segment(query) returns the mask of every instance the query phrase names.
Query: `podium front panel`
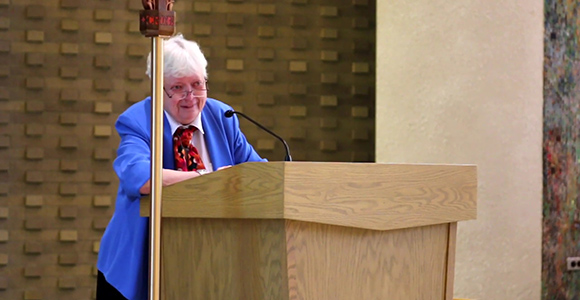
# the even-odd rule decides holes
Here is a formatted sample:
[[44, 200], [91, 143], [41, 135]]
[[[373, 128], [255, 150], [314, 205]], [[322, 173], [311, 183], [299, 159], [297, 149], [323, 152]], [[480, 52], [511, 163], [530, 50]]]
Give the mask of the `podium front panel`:
[[289, 220], [268, 219], [200, 219], [166, 218], [163, 223], [162, 244], [162, 299], [199, 300], [217, 300], [228, 299], [251, 300], [328, 300], [377, 299], [406, 300], [410, 299], [433, 300], [447, 299], [452, 291], [452, 281], [448, 277], [454, 262], [449, 260], [453, 250], [449, 246], [454, 239], [450, 234], [453, 223], [382, 231]]

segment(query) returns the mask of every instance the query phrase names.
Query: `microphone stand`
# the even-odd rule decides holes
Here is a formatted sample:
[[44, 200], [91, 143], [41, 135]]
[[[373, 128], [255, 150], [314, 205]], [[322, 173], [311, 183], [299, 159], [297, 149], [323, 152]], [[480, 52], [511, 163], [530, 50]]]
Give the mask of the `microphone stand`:
[[174, 0], [142, 0], [144, 9], [139, 12], [140, 30], [143, 35], [151, 38], [152, 57], [151, 64], [152, 75], [151, 88], [152, 101], [151, 116], [151, 200], [149, 223], [149, 249], [150, 253], [149, 262], [149, 300], [160, 300], [161, 254], [161, 202], [162, 180], [163, 130], [163, 37], [171, 36], [175, 31], [175, 14], [172, 10]]
[[286, 155], [284, 160], [287, 161], [292, 161], [288, 144], [287, 143], [284, 139], [267, 128], [257, 122], [248, 116], [240, 112], [232, 110], [229, 110], [224, 113], [225, 117], [229, 118], [233, 116], [235, 114], [239, 115], [243, 117], [257, 126], [270, 134], [275, 137], [283, 143], [285, 149]]

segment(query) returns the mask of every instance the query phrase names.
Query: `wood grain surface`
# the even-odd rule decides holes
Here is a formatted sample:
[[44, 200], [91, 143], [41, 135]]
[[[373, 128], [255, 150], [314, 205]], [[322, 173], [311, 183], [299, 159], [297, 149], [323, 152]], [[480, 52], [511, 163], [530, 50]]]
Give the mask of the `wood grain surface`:
[[448, 300], [453, 299], [454, 287], [455, 263], [455, 259], [457, 228], [457, 223], [450, 223], [449, 226], [448, 243], [447, 266], [446, 286], [445, 297], [444, 299]]
[[287, 220], [201, 219], [188, 219], [168, 218], [163, 224], [162, 299], [207, 300], [215, 299], [282, 300], [325, 300], [378, 299], [405, 300], [410, 299], [433, 300], [452, 299], [445, 296], [447, 286], [449, 233], [449, 224], [437, 225], [386, 231], [380, 231]]
[[444, 299], [447, 265], [447, 244], [448, 224], [430, 226], [388, 231], [378, 231], [293, 221], [287, 221], [288, 225], [287, 233], [289, 293], [289, 300], [349, 300], [354, 299], [377, 300], [381, 299], [398, 300], [418, 299], [423, 300], [439, 300]]
[[[452, 297], [456, 222], [476, 218], [477, 175], [475, 166], [386, 164], [319, 163], [247, 163], [163, 188], [162, 258], [162, 299], [216, 299], [281, 300], [394, 299], [448, 300]], [[141, 204], [141, 213], [147, 216], [149, 203], [145, 197]]]
[[477, 186], [476, 168], [472, 166], [442, 165], [382, 164], [316, 163], [287, 163], [285, 173], [285, 206], [284, 217], [288, 219], [380, 230], [384, 230], [445, 223], [476, 218], [476, 194]]
[[[212, 173], [163, 188], [162, 195], [163, 203], [162, 216], [168, 217], [232, 218], [283, 218], [283, 197], [284, 165], [280, 163], [247, 163]], [[149, 212], [149, 198], [145, 196], [141, 202], [141, 214], [147, 216]]]
[[208, 300], [237, 299], [235, 300], [287, 299], [287, 276], [284, 220], [204, 219], [186, 219], [168, 218], [164, 220], [162, 234], [162, 299], [171, 300], [175, 299], [186, 300], [193, 299]]
[[[164, 188], [162, 216], [167, 217], [221, 218], [280, 218], [380, 230], [385, 230], [446, 223], [476, 218], [477, 194], [477, 171], [475, 166], [457, 165], [424, 165], [402, 164], [291, 162], [275, 162], [271, 163], [247, 163], [196, 178]], [[149, 203], [147, 198], [143, 198], [141, 210], [142, 215], [148, 215]]]

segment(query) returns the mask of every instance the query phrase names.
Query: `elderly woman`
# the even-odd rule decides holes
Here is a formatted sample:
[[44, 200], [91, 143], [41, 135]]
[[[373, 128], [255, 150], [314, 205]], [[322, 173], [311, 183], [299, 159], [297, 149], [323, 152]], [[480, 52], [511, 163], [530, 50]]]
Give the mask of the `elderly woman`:
[[[207, 97], [207, 62], [198, 45], [178, 35], [164, 41], [164, 92], [163, 175], [163, 185], [167, 186], [182, 181], [225, 167], [251, 161], [264, 161], [248, 142], [240, 130], [237, 118], [226, 118], [223, 113], [232, 108], [219, 101]], [[139, 202], [141, 195], [150, 193], [150, 180], [151, 100], [149, 97], [133, 105], [120, 115], [115, 126], [121, 139], [114, 167], [120, 181], [114, 214], [102, 238], [98, 260], [97, 299], [146, 299], [148, 288], [148, 218], [139, 216]], [[147, 75], [151, 76], [150, 63], [152, 55], [149, 55]]]

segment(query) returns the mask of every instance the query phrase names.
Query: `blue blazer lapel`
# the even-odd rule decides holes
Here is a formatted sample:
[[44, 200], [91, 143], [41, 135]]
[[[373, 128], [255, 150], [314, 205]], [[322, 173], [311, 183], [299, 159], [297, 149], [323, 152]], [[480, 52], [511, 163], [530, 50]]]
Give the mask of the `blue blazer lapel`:
[[164, 112], [164, 124], [163, 129], [164, 127], [163, 138], [163, 168], [174, 170], [175, 168], [175, 160], [173, 150], [173, 138], [170, 126]]
[[[214, 129], [217, 127], [217, 121], [214, 116], [210, 113], [205, 112], [209, 109], [206, 107], [202, 112], [202, 124], [205, 133], [204, 137], [207, 149], [209, 153], [214, 171], [223, 166], [234, 164], [227, 161], [227, 156], [224, 154], [229, 152], [229, 148], [227, 144], [224, 143], [225, 138], [219, 136], [218, 131]], [[213, 134], [208, 134], [211, 132]]]

